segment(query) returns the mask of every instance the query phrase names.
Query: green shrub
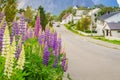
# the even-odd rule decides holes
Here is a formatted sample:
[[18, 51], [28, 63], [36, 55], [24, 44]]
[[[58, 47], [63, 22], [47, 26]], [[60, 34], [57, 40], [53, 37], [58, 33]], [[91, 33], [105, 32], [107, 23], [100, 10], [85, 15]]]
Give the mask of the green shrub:
[[[37, 40], [38, 39], [29, 39], [31, 40], [27, 40], [25, 43], [26, 60], [25, 64], [25, 68], [24, 71], [28, 74], [25, 76], [25, 80], [62, 80], [63, 75], [64, 71], [63, 71], [61, 66], [60, 63], [61, 58], [59, 59], [59, 63], [57, 67], [58, 68], [54, 68], [53, 66], [54, 62], [54, 57], [52, 53], [50, 56], [49, 65], [47, 66], [43, 65], [42, 62], [43, 58], [42, 60], [43, 51], [43, 47], [42, 49]], [[50, 48], [49, 50], [51, 50]]]

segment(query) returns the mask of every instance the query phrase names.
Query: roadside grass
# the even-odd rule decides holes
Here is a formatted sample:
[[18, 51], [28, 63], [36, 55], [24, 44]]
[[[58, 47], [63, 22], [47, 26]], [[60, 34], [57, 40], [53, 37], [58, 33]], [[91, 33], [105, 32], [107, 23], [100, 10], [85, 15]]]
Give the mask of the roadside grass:
[[115, 44], [120, 45], [120, 40], [109, 40], [103, 37], [91, 37], [94, 39], [100, 40], [111, 43]]
[[[94, 37], [96, 36], [91, 36], [91, 38], [103, 41], [108, 42], [114, 44], [120, 45], [120, 40], [109, 40], [103, 37], [104, 36], [100, 37], [101, 36], [97, 37], [99, 36]], [[81, 36], [86, 36], [82, 34], [81, 34], [78, 32], [72, 29], [72, 26], [75, 26], [70, 24], [65, 24], [65, 26], [69, 31], [73, 31], [72, 32]]]
[[77, 31], [73, 30], [72, 27], [74, 25], [67, 24], [63, 25], [70, 31], [72, 31], [72, 32], [81, 36], [86, 36], [82, 34], [81, 34]]

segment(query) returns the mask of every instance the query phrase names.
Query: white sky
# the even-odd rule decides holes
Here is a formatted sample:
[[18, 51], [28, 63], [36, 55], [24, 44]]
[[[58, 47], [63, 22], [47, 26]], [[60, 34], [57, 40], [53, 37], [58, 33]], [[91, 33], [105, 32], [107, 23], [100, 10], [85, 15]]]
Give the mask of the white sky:
[[24, 5], [29, 1], [27, 0], [18, 0], [18, 7], [16, 8], [20, 9], [24, 7]]

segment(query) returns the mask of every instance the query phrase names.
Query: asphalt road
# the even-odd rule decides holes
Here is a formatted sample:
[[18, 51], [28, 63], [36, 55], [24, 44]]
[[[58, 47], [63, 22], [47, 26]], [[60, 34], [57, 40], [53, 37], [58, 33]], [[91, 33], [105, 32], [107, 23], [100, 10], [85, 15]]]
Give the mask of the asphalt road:
[[67, 73], [69, 73], [72, 79], [73, 80], [120, 80], [120, 50], [109, 48], [99, 45], [92, 43], [87, 41], [86, 38], [75, 34], [69, 31], [64, 27], [63, 26], [57, 27], [56, 28], [56, 24], [54, 24], [54, 26], [57, 32], [61, 34], [62, 40], [62, 44], [65, 45], [66, 49], [67, 56], [69, 60], [68, 70]]

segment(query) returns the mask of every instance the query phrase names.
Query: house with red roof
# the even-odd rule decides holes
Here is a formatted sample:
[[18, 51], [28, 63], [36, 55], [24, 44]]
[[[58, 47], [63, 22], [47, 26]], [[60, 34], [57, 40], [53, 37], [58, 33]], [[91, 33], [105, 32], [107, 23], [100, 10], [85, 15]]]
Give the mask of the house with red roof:
[[62, 20], [61, 24], [67, 24], [73, 20], [73, 15], [70, 13], [65, 14], [62, 18]]

